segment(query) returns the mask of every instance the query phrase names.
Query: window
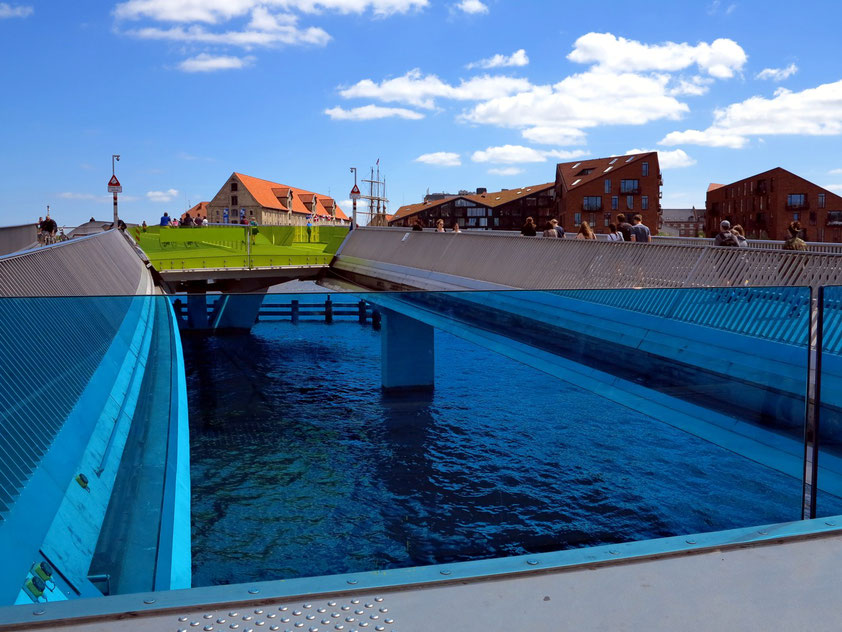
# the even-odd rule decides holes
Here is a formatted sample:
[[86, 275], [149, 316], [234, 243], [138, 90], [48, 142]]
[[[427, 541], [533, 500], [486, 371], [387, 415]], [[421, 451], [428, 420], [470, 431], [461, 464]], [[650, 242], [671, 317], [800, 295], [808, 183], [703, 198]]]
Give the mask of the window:
[[467, 217], [485, 217], [485, 208], [476, 207], [472, 207], [467, 209]]
[[602, 200], [601, 196], [585, 196], [583, 200], [583, 210], [589, 211], [602, 209]]
[[818, 208], [825, 208], [826, 200], [826, 194], [824, 193], [819, 193], [818, 196]]
[[238, 191], [238, 183], [236, 182], [231, 182], [230, 185], [230, 190], [231, 192], [235, 192]]
[[795, 212], [791, 215], [793, 215], [793, 221], [798, 221], [799, 219], [799, 215], [801, 215], [797, 212]]
[[616, 211], [619, 207], [619, 201], [618, 203], [619, 197], [617, 196], [612, 196], [611, 201], [611, 209]]
[[578, 213], [574, 213], [574, 224], [577, 226], [581, 224], [581, 213], [577, 212]]
[[572, 169], [575, 169], [580, 166], [580, 164], [582, 163], [578, 162], [572, 166]]
[[231, 198], [231, 206], [234, 207], [238, 206], [238, 196], [234, 195], [232, 195]]
[[607, 212], [605, 213], [604, 214], [604, 227], [608, 227], [611, 222], [612, 214]]
[[634, 209], [634, 197], [630, 195], [626, 195], [626, 201], [627, 209], [632, 210]]
[[649, 163], [647, 162], [643, 162], [642, 165], [642, 176], [646, 178], [649, 174]]
[[627, 163], [632, 161], [635, 157], [636, 156], [629, 156], [626, 160], [625, 162]]
[[[472, 206], [473, 204], [474, 203], [469, 200], [460, 198], [460, 199], [455, 200], [454, 204], [456, 205], [454, 206], [460, 206], [464, 207], [468, 206]], [[496, 198], [499, 199], [501, 198]]]
[[641, 209], [643, 210], [647, 210], [649, 206], [648, 203], [648, 196], [642, 196], [641, 201]]
[[609, 162], [609, 165], [614, 165], [614, 163], [616, 163], [618, 159], [616, 157]]
[[624, 179], [620, 181], [620, 193], [633, 193], [639, 192], [639, 180], [635, 179]]
[[571, 185], [571, 186], [575, 186], [576, 185], [580, 182], [581, 182], [581, 179], [576, 179]]
[[613, 167], [612, 166], [608, 166], [604, 171], [604, 173], [608, 173]]
[[787, 194], [787, 206], [790, 207], [796, 208], [805, 206], [806, 198], [805, 194]]
[[809, 213], [809, 221], [811, 225], [816, 225], [817, 223], [817, 214], [814, 210]]
[[604, 182], [604, 191], [606, 194], [610, 194], [611, 190], [611, 180], [607, 178]]
[[592, 168], [585, 168], [575, 175], [580, 176], [584, 176], [588, 175], [594, 171], [594, 169]]

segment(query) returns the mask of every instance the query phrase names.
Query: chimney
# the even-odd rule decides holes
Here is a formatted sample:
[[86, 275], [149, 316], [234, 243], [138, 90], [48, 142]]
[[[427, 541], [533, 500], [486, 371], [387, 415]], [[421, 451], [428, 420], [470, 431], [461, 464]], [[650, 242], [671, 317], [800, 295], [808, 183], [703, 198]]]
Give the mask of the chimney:
[[480, 187], [476, 189], [476, 194], [478, 195], [482, 195], [487, 193], [487, 188], [483, 187]]

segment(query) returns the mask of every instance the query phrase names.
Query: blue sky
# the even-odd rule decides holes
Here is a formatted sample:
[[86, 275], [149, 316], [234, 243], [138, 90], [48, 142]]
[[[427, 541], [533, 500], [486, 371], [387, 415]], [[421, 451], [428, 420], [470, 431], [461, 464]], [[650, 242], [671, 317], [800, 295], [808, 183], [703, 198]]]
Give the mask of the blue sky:
[[354, 165], [363, 172], [379, 158], [393, 209], [420, 200], [426, 190], [497, 189], [553, 181], [555, 163], [583, 156], [606, 156], [638, 149], [659, 149], [664, 177], [664, 207], [702, 206], [708, 182], [729, 182], [779, 165], [842, 193], [842, 38], [838, 37], [842, 6], [839, 2], [718, 1], [692, 2], [536, 2], [500, 0], [129, 0], [120, 2], [0, 1], [0, 77], [5, 88], [0, 107], [3, 129], [0, 157], [5, 191], [0, 207], [0, 225], [33, 221], [49, 203], [58, 222], [70, 224], [111, 215], [106, 187], [113, 152], [122, 155], [117, 172], [124, 186], [120, 214], [130, 221], [150, 220], [211, 198], [234, 170], [347, 199]]

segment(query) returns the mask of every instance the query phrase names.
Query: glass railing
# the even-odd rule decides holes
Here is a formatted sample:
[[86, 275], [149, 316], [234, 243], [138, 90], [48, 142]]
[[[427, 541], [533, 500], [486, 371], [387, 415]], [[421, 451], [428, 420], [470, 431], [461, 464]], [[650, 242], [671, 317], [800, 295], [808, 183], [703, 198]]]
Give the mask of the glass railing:
[[223, 226], [215, 225], [199, 228], [151, 226], [144, 230], [140, 227], [133, 227], [130, 233], [158, 271], [201, 269], [321, 266], [329, 264], [348, 232], [346, 227], [313, 224], [313, 226]]

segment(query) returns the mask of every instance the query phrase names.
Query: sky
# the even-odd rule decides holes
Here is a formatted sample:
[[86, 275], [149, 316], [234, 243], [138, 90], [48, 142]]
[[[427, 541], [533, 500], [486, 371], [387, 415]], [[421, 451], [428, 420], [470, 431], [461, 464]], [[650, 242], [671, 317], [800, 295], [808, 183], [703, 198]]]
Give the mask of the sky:
[[556, 162], [658, 149], [664, 179], [663, 208], [703, 207], [709, 182], [730, 182], [779, 166], [842, 194], [842, 9], [839, 0], [796, 3], [767, 1], [598, 2], [487, 0], [145, 0], [67, 2], [63, 0], [1, 0], [0, 5], [1, 167], [4, 195], [0, 203], [0, 225], [28, 224], [50, 208], [60, 225], [111, 217], [111, 199], [106, 189], [113, 154], [119, 154], [120, 215], [128, 221], [153, 220], [212, 198], [234, 171], [333, 196], [346, 211], [355, 167], [363, 174], [379, 160], [392, 210], [423, 199], [425, 192], [513, 188], [553, 181]]

